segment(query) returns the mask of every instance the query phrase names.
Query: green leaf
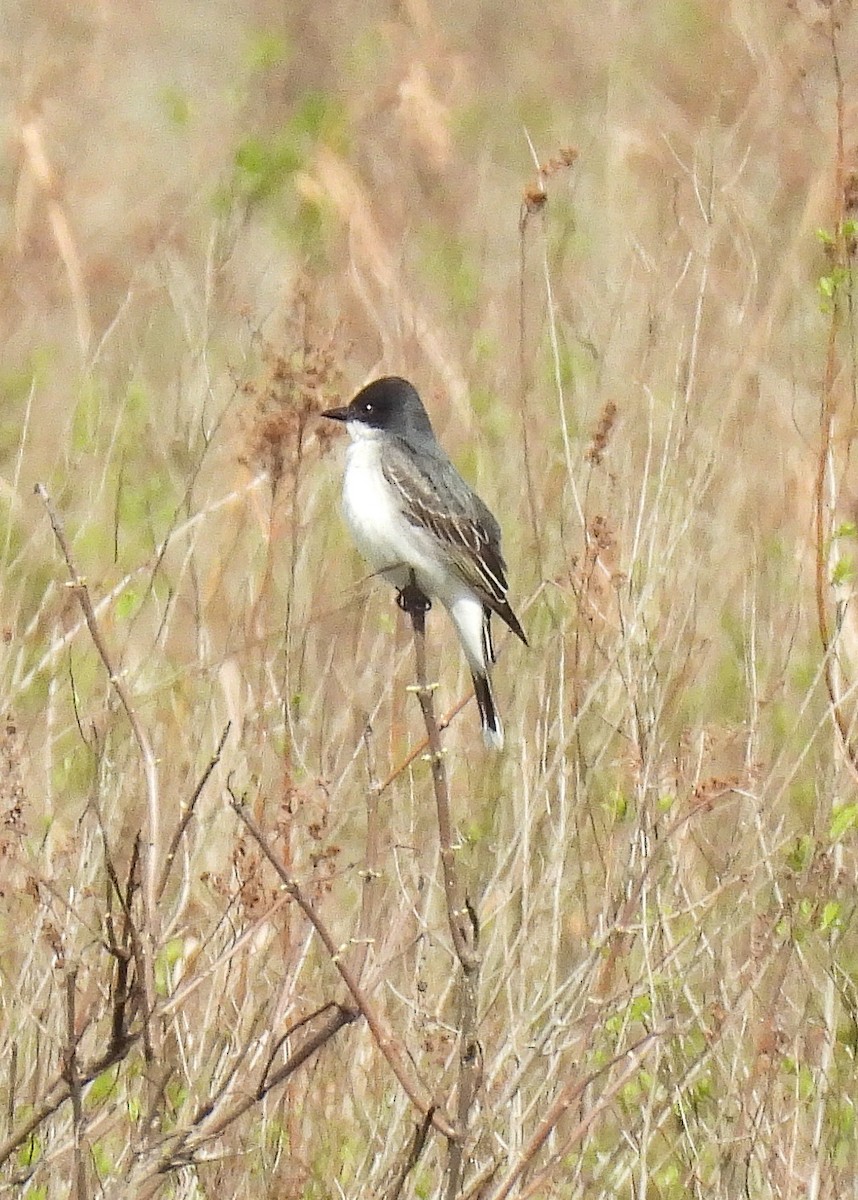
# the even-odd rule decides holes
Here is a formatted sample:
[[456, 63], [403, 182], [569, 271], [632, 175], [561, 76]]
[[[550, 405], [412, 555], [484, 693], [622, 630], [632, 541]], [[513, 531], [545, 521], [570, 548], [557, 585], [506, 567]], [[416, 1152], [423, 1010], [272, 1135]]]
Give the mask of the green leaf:
[[823, 910], [819, 928], [821, 932], [825, 932], [839, 923], [841, 911], [841, 905], [839, 901], [832, 901], [826, 903]]
[[632, 1020], [639, 1020], [644, 1017], [650, 1016], [652, 1011], [652, 1003], [650, 995], [642, 995], [637, 997], [631, 1002], [629, 1014]]
[[832, 842], [838, 841], [858, 824], [858, 803], [853, 803], [836, 808], [832, 814], [829, 830], [829, 836]]
[[614, 787], [604, 803], [604, 806], [610, 818], [616, 822], [623, 821], [629, 814], [629, 803], [628, 798], [619, 787]]
[[302, 166], [303, 156], [298, 146], [290, 139], [280, 139], [276, 141], [266, 141], [257, 137], [248, 137], [237, 149], [234, 157], [236, 182], [242, 192], [250, 198], [258, 200], [271, 195], [292, 175]]
[[279, 33], [268, 31], [260, 31], [253, 34], [249, 39], [246, 54], [248, 65], [253, 71], [264, 71], [284, 64], [291, 57], [290, 46], [287, 40]]
[[187, 93], [177, 87], [169, 86], [162, 90], [160, 98], [162, 107], [169, 123], [177, 128], [184, 128], [189, 124], [191, 113], [191, 106]]
[[37, 1136], [33, 1134], [22, 1144], [17, 1154], [17, 1162], [20, 1167], [28, 1168], [41, 1159], [43, 1151], [43, 1145], [41, 1140]]
[[112, 1067], [98, 1075], [87, 1091], [86, 1099], [88, 1107], [96, 1107], [112, 1094], [116, 1086], [118, 1075], [118, 1068]]
[[114, 608], [115, 614], [119, 619], [129, 619], [135, 612], [139, 602], [139, 596], [137, 592], [134, 588], [129, 586], [118, 597]]
[[839, 586], [850, 581], [854, 578], [854, 565], [852, 559], [847, 557], [843, 557], [837, 561], [831, 576], [831, 584], [834, 586]]
[[787, 856], [787, 862], [790, 868], [797, 872], [803, 872], [810, 864], [813, 858], [815, 850], [814, 838], [807, 833], [796, 839]]

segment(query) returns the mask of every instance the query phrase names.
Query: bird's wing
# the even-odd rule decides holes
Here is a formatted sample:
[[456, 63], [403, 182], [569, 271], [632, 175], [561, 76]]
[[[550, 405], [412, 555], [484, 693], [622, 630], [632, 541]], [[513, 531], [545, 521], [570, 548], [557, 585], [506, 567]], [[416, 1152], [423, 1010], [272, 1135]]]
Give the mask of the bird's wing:
[[411, 524], [428, 532], [441, 543], [453, 566], [466, 584], [474, 589], [487, 606], [505, 618], [508, 608], [506, 566], [500, 550], [500, 529], [493, 515], [449, 463], [439, 464], [427, 456], [420, 459], [418, 471], [413, 464], [413, 457], [392, 449], [382, 457], [382, 467], [385, 477], [396, 492], [404, 514]]

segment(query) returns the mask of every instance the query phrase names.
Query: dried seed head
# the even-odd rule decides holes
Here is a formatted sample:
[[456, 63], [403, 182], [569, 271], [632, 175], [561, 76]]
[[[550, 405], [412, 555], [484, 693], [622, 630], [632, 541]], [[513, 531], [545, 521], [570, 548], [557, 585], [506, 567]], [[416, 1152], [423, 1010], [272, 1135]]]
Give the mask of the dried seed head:
[[595, 466], [601, 465], [603, 455], [608, 445], [615, 422], [618, 410], [616, 403], [612, 401], [608, 401], [603, 408], [601, 413], [590, 444], [585, 454], [585, 460]]
[[527, 185], [524, 190], [520, 219], [520, 229], [524, 228], [528, 219], [543, 210], [548, 200], [546, 182], [558, 172], [572, 166], [578, 157], [578, 151], [574, 147], [566, 146], [560, 149], [557, 154], [539, 166], [536, 181]]
[[[305, 289], [299, 287], [290, 306], [290, 317], [278, 348], [267, 343], [263, 348], [260, 374], [242, 387], [248, 402], [241, 419], [243, 445], [238, 458], [243, 464], [256, 468], [263, 467], [269, 474], [274, 494], [285, 473], [295, 473], [303, 455], [305, 430], [310, 420], [339, 400], [342, 386], [342, 370], [340, 364], [345, 356], [338, 326], [324, 328]], [[327, 428], [327, 423], [320, 422], [314, 431], [323, 448], [330, 444], [334, 431]]]

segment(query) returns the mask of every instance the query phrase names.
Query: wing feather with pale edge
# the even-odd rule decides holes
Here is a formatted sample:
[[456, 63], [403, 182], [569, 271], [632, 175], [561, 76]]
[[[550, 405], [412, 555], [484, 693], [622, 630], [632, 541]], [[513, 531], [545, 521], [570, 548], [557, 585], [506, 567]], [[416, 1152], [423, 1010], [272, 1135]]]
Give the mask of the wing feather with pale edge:
[[415, 470], [404, 453], [392, 446], [382, 459], [383, 473], [400, 498], [404, 515], [411, 524], [424, 529], [444, 545], [452, 565], [459, 573], [465, 583], [474, 590], [488, 608], [497, 613], [526, 645], [526, 637], [507, 600], [506, 566], [500, 550], [500, 527], [491, 512], [451, 465], [436, 466], [430, 459], [423, 459], [420, 472]]

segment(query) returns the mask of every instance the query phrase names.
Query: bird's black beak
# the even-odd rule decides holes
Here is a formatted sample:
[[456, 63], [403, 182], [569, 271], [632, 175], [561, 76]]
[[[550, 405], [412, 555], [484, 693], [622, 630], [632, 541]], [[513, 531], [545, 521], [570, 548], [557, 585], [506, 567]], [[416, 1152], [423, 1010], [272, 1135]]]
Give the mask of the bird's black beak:
[[349, 407], [337, 407], [322, 412], [320, 415], [326, 418], [338, 421], [345, 422], [351, 419], [352, 415]]

